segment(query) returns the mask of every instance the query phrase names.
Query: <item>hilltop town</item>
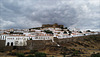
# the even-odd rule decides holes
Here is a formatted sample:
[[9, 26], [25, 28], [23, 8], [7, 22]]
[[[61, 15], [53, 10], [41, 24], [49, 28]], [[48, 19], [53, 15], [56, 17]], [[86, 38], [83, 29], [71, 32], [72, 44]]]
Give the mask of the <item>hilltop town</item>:
[[46, 24], [42, 25], [42, 27], [33, 28], [27, 29], [22, 29], [16, 30], [18, 29], [14, 30], [16, 29], [3, 30], [5, 31], [0, 35], [0, 40], [6, 40], [6, 42], [5, 46], [26, 46], [27, 45], [26, 41], [29, 40], [50, 40], [55, 41], [52, 39], [56, 38], [60, 39], [67, 38], [78, 37], [78, 36], [93, 35], [98, 34], [98, 32], [92, 32], [88, 30], [89, 31], [82, 31], [84, 32], [77, 30], [70, 30], [66, 27], [62, 26], [64, 25], [59, 25], [56, 23], [54, 24]]
[[[11, 29], [1, 30], [0, 35], [0, 46], [1, 44], [0, 49], [0, 51], [10, 51], [16, 49], [20, 49], [24, 50], [23, 49], [25, 50], [29, 49], [27, 50], [32, 50], [36, 49], [37, 50], [46, 49], [46, 47], [49, 48], [51, 48], [47, 46], [52, 46], [50, 45], [57, 47], [55, 48], [62, 47], [65, 45], [65, 47], [67, 43], [65, 42], [75, 42], [73, 41], [77, 42], [81, 40], [82, 41], [87, 38], [87, 36], [95, 35], [99, 35], [100, 33], [100, 32], [90, 31], [91, 30], [82, 31], [75, 29], [72, 30], [66, 27], [63, 26], [65, 25], [59, 25], [56, 23], [54, 24], [43, 24], [42, 27], [31, 28], [27, 29]], [[60, 44], [63, 43], [65, 44]], [[73, 45], [75, 44], [70, 44]]]

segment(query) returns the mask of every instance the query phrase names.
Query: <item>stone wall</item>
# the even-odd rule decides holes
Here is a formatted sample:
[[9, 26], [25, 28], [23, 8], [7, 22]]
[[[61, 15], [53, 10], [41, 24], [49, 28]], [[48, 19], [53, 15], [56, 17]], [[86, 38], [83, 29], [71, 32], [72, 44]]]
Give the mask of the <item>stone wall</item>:
[[49, 40], [28, 40], [27, 43], [27, 49], [33, 50], [34, 49], [41, 49], [46, 48], [44, 47], [52, 42]]
[[4, 49], [5, 45], [5, 40], [0, 40], [0, 51], [2, 51]]
[[12, 51], [13, 50], [13, 46], [5, 46], [3, 49], [3, 51]]

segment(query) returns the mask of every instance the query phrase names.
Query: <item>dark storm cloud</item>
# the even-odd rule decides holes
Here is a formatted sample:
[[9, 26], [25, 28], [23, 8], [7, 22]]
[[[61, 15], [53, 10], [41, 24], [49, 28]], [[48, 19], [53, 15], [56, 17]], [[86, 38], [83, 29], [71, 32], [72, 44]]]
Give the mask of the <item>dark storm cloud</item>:
[[51, 0], [53, 1], [49, 0], [10, 0], [8, 1], [4, 0], [0, 0], [1, 4], [0, 2], [0, 13], [1, 11], [0, 18], [0, 23], [1, 29], [16, 28], [25, 28], [38, 27], [42, 25], [43, 24], [48, 24], [48, 23], [50, 24], [55, 23], [62, 24], [68, 27], [76, 27], [82, 29], [88, 29], [88, 28], [92, 29], [96, 29], [100, 28], [100, 24], [99, 26], [100, 20], [100, 6], [99, 2], [100, 2], [99, 0], [80, 0], [82, 1], [74, 0], [75, 1], [71, 0]]

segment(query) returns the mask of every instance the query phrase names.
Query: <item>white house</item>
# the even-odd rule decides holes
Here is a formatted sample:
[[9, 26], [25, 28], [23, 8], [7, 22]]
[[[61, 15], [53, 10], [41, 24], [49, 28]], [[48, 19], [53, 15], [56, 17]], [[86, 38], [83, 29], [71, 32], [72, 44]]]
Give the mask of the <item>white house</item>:
[[9, 46], [26, 46], [27, 44], [27, 42], [26, 42], [29, 37], [23, 36], [6, 36], [6, 44], [4, 45]]
[[17, 34], [4, 34], [0, 35], [0, 40], [6, 40], [5, 46], [26, 46], [27, 44], [27, 40], [52, 40], [53, 38], [53, 34], [47, 34], [44, 32], [33, 32], [35, 33], [31, 33]]
[[44, 32], [40, 32], [42, 33], [37, 33], [35, 39], [33, 40], [52, 40], [53, 38], [53, 34], [48, 34]]

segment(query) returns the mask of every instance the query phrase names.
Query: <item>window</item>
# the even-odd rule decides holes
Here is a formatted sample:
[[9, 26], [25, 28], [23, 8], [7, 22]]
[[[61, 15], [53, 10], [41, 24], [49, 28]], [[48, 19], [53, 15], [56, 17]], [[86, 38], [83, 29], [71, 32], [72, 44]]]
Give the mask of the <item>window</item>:
[[34, 39], [38, 39], [38, 37], [37, 37]]

